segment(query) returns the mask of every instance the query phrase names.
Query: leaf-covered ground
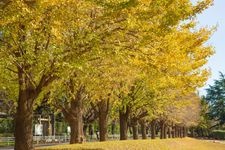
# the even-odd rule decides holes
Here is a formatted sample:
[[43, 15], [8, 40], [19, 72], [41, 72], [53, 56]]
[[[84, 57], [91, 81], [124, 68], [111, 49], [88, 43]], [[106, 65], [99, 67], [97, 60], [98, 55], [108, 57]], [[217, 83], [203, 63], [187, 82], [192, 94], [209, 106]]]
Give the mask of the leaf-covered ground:
[[217, 143], [218, 142], [215, 143], [211, 141], [200, 140], [188, 138], [183, 138], [185, 139], [168, 139], [162, 140], [158, 139], [154, 140], [138, 140], [118, 141], [97, 142], [85, 143], [84, 144], [66, 145], [52, 146], [43, 148], [39, 148], [37, 149], [46, 150], [225, 150], [225, 144]]

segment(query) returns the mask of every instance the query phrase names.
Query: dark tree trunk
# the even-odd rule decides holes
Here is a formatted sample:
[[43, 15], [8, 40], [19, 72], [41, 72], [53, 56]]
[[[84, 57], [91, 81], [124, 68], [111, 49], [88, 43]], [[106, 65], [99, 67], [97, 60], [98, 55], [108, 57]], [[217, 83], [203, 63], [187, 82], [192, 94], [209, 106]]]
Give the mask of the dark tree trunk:
[[15, 150], [33, 150], [33, 136], [32, 131], [33, 111], [33, 102], [37, 95], [36, 89], [33, 87], [28, 78], [23, 72], [21, 68], [18, 68], [19, 88], [19, 95], [18, 100], [17, 111], [15, 117], [15, 133], [14, 131], [15, 139]]
[[173, 122], [172, 123], [172, 128], [171, 126], [172, 132], [171, 130], [172, 134], [172, 138], [175, 138], [175, 126]]
[[81, 143], [82, 143], [83, 139], [83, 129], [82, 122], [77, 120], [78, 119], [73, 119], [73, 121], [71, 120], [69, 124], [71, 128], [71, 133], [70, 144]]
[[164, 138], [165, 134], [165, 123], [166, 122], [162, 121], [160, 123], [160, 139], [164, 139], [165, 137]]
[[88, 128], [89, 130], [90, 139], [92, 140], [94, 132], [94, 130], [92, 124], [90, 124]]
[[172, 137], [171, 132], [171, 128], [172, 127], [168, 126], [168, 138], [171, 138]]
[[107, 115], [105, 114], [100, 114], [99, 117], [99, 123], [100, 137], [100, 141], [106, 141], [107, 139]]
[[133, 134], [133, 139], [137, 140], [138, 138], [138, 122], [136, 118], [133, 118], [131, 121], [132, 128]]
[[179, 139], [180, 135], [180, 129], [178, 125], [177, 127], [177, 136]]
[[143, 119], [141, 122], [141, 129], [142, 139], [147, 139], [147, 134], [146, 132], [147, 128], [146, 123]]
[[[77, 90], [76, 95], [76, 97], [72, 99], [70, 103], [70, 107], [69, 107], [62, 109], [62, 111], [65, 117], [65, 120], [69, 123], [71, 130], [70, 144], [81, 143], [82, 143], [84, 139], [83, 126], [83, 98], [82, 96], [84, 92], [84, 86], [80, 86], [79, 90]], [[72, 93], [74, 93], [73, 86], [75, 85], [72, 85], [73, 82], [71, 81], [71, 85], [70, 89]]]
[[181, 129], [179, 125], [178, 128], [178, 137], [181, 138]]
[[69, 123], [71, 129], [70, 138], [70, 144], [81, 143], [82, 143], [84, 137], [83, 136], [83, 124], [82, 115], [82, 111], [77, 111], [80, 109], [76, 109], [73, 111], [68, 111], [66, 114], [65, 112], [63, 113], [67, 122]]
[[183, 127], [181, 125], [180, 129], [180, 133], [181, 131], [180, 136], [182, 139], [184, 136], [183, 132], [184, 133]]
[[133, 134], [133, 139], [136, 140], [138, 139], [138, 125], [134, 125], [132, 126]]
[[155, 139], [156, 135], [156, 121], [154, 119], [151, 123], [151, 139]]
[[27, 104], [26, 100], [19, 100], [17, 108], [16, 116], [15, 121], [15, 150], [33, 150], [33, 139], [32, 128], [33, 114], [32, 105]]
[[168, 138], [167, 137], [168, 128], [166, 124], [164, 126], [164, 139]]
[[54, 137], [55, 133], [55, 115], [53, 114], [51, 115], [51, 119], [52, 125], [51, 123], [52, 129], [52, 134]]
[[180, 125], [179, 130], [179, 137], [182, 138], [182, 127]]
[[184, 137], [187, 137], [187, 127], [184, 127]]
[[105, 101], [107, 100], [102, 100], [101, 103], [100, 101], [98, 105], [99, 109], [99, 123], [100, 137], [100, 141], [106, 141], [107, 139], [107, 132], [108, 134], [107, 129], [108, 114], [109, 108], [109, 100]]
[[177, 137], [175, 135], [175, 127], [172, 127], [172, 138], [173, 138]]
[[148, 123], [146, 129], [146, 134], [149, 135], [150, 134], [149, 130], [151, 129], [149, 128], [150, 126]]
[[183, 127], [180, 126], [180, 138], [183, 138]]
[[127, 105], [126, 112], [123, 112], [121, 109], [119, 112], [120, 128], [120, 140], [127, 140], [128, 136], [127, 137], [128, 123], [128, 119], [130, 111], [129, 110], [128, 106]]
[[175, 130], [174, 129], [175, 134], [175, 138], [179, 137], [178, 136], [178, 128], [176, 124], [174, 128]]
[[181, 138], [185, 137], [184, 136], [184, 127], [180, 127], [181, 133]]
[[86, 138], [87, 136], [87, 134], [88, 124], [84, 124], [83, 129], [83, 133]]

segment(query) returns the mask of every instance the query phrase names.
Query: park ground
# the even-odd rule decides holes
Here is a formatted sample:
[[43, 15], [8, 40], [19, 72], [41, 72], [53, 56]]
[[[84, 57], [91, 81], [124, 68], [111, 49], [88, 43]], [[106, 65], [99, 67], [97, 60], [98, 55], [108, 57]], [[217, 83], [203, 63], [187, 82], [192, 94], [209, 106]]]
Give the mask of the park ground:
[[225, 150], [225, 144], [222, 142], [215, 141], [203, 140], [188, 138], [184, 138], [182, 139], [168, 139], [162, 140], [158, 139], [154, 140], [137, 140], [117, 141], [98, 142], [84, 143], [83, 144], [65, 145], [53, 146], [41, 148], [37, 148], [36, 150]]

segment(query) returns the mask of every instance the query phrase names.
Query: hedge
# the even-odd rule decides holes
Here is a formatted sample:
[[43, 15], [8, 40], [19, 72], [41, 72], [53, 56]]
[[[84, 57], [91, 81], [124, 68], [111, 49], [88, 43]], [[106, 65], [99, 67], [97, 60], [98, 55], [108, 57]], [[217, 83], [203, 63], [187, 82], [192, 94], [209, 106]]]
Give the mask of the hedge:
[[215, 130], [213, 131], [212, 132], [212, 137], [216, 139], [223, 140], [225, 140], [225, 130]]

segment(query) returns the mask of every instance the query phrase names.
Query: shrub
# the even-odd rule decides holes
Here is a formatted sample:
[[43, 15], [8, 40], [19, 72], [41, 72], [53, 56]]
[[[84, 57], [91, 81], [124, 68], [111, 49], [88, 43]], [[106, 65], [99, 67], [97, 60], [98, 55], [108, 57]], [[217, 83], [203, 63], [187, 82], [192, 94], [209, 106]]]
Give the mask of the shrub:
[[212, 132], [212, 137], [216, 139], [223, 140], [225, 140], [225, 130], [215, 130], [213, 131]]
[[13, 133], [14, 129], [14, 127], [13, 120], [11, 119], [0, 119], [0, 133]]

